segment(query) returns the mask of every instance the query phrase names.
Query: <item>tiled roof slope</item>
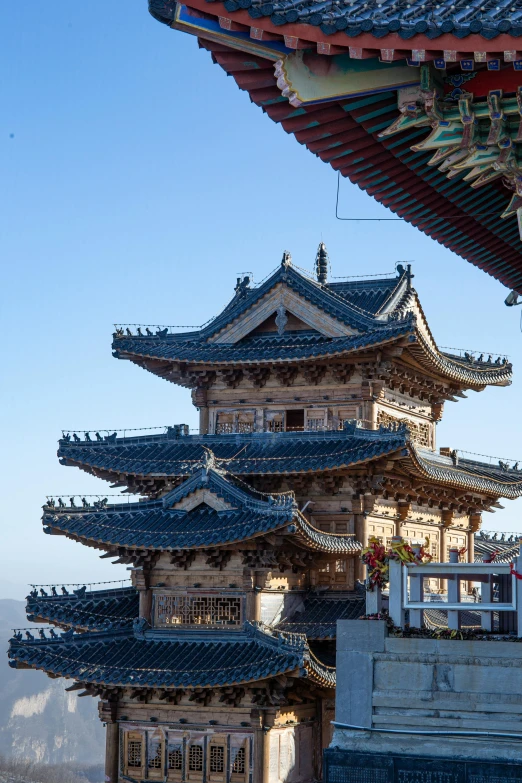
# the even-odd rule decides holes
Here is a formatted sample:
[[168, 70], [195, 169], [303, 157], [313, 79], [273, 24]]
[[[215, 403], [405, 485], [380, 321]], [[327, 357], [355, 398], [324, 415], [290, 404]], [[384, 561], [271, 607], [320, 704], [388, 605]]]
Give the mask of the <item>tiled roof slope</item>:
[[[254, 288], [239, 286], [235, 296], [219, 315], [199, 331], [187, 333], [169, 333], [168, 327], [153, 332], [132, 334], [130, 329], [117, 328], [113, 341], [113, 351], [116, 358], [130, 360], [173, 382], [191, 386], [195, 383], [185, 371], [186, 365], [203, 364], [217, 369], [231, 365], [317, 361], [323, 359], [341, 359], [353, 354], [397, 342], [406, 349], [403, 359], [407, 362], [413, 358], [417, 370], [417, 361], [431, 372], [470, 388], [481, 388], [487, 385], [505, 385], [510, 383], [512, 369], [505, 359], [502, 364], [463, 358], [439, 351], [431, 334], [415, 291], [411, 286], [411, 272], [402, 268], [397, 278], [321, 284], [302, 274], [286, 261], [266, 282]], [[253, 331], [235, 342], [216, 342], [216, 338], [225, 327], [235, 325], [277, 285], [283, 285], [340, 322], [341, 336], [326, 336], [313, 329], [262, 333]], [[344, 334], [348, 328], [357, 334]]]
[[11, 668], [33, 668], [87, 683], [117, 686], [178, 688], [213, 687], [251, 682], [295, 671], [317, 682], [335, 684], [335, 671], [312, 660], [304, 637], [279, 635], [275, 637], [247, 625], [243, 631], [219, 634], [214, 631], [180, 632], [113, 632], [85, 633], [68, 639], [23, 641], [13, 638], [10, 642], [9, 655]]
[[[436, 608], [424, 609], [424, 626], [429, 629], [434, 630], [448, 628], [448, 624], [447, 611]], [[478, 608], [476, 610], [464, 610], [459, 612], [461, 628], [470, 628], [481, 629], [481, 614]], [[498, 622], [498, 613], [494, 613], [496, 621]], [[474, 604], [469, 605], [474, 607]]]
[[475, 535], [474, 544], [475, 562], [482, 562], [484, 557], [490, 558], [495, 554], [494, 561], [500, 563], [509, 563], [514, 561], [518, 556], [520, 549], [520, 540], [514, 535], [507, 537], [502, 533], [488, 534], [481, 531]]
[[[333, 286], [322, 284], [298, 271], [285, 256], [281, 265], [265, 282], [254, 288], [241, 288], [220, 315], [219, 315], [200, 331], [201, 337], [208, 339], [216, 334], [227, 325], [241, 316], [279, 284], [283, 284], [306, 300], [337, 320], [360, 331], [366, 331], [375, 327], [383, 317], [377, 313], [363, 309], [354, 302], [355, 296], [350, 297], [349, 292], [352, 286], [348, 281], [341, 286]], [[402, 271], [394, 281], [393, 291], [406, 288], [409, 279], [407, 271]], [[342, 288], [345, 294], [339, 295], [338, 288]]]
[[280, 336], [275, 333], [247, 337], [234, 344], [217, 344], [209, 343], [204, 340], [182, 340], [183, 335], [175, 335], [163, 337], [114, 337], [113, 347], [115, 357], [120, 359], [136, 357], [174, 361], [220, 365], [272, 362], [304, 361], [314, 359], [339, 357], [406, 337], [414, 332], [414, 321], [409, 317], [402, 321], [386, 325], [380, 325], [373, 330], [356, 336], [333, 338], [306, 331], [288, 332]]
[[144, 503], [110, 507], [90, 513], [67, 510], [45, 512], [43, 518], [44, 530], [49, 533], [60, 532], [75, 538], [113, 547], [133, 547], [162, 551], [211, 547], [245, 541], [283, 528], [285, 535], [295, 534], [301, 543], [311, 549], [348, 553], [360, 551], [362, 545], [351, 536], [325, 533], [315, 529], [297, 512], [284, 515], [256, 514], [248, 509], [233, 511], [216, 511], [203, 504], [197, 508], [185, 514], [164, 509], [159, 501], [149, 501]]
[[45, 513], [42, 520], [47, 532], [59, 531], [82, 539], [114, 546], [139, 547], [161, 550], [197, 548], [227, 544], [248, 539], [280, 528], [293, 520], [293, 512], [288, 513], [286, 520], [276, 515], [254, 515], [251, 510], [217, 511], [203, 505], [187, 513], [177, 512], [164, 509], [160, 501], [151, 501], [143, 503], [115, 506], [90, 513], [65, 511]]
[[343, 431], [266, 433], [227, 435], [192, 435], [175, 438], [168, 434], [149, 437], [119, 438], [111, 442], [60, 442], [58, 454], [63, 464], [79, 466], [87, 470], [96, 469], [119, 474], [149, 476], [159, 475], [174, 476], [188, 475], [203, 458], [207, 448], [211, 448], [218, 461], [226, 461], [227, 470], [235, 474], [275, 474], [312, 472], [337, 469], [367, 462], [406, 446], [407, 436], [404, 431], [371, 431], [358, 428], [348, 428]]
[[333, 596], [324, 595], [320, 596], [308, 596], [304, 601], [300, 611], [294, 612], [290, 618], [281, 620], [277, 626], [278, 630], [305, 634], [308, 639], [323, 640], [336, 638], [336, 624], [338, 620], [357, 619], [365, 613], [365, 596], [352, 592], [345, 594], [340, 593]]
[[407, 283], [407, 273], [401, 272], [395, 277], [360, 279], [355, 279], [339, 282], [329, 282], [324, 285], [335, 296], [343, 298], [353, 306], [376, 316], [385, 314], [394, 310], [405, 291]]
[[[522, 9], [510, 0], [490, 2], [459, 0], [443, 0], [434, 7], [419, 0], [408, 3], [403, 0], [370, 0], [366, 3], [348, 2], [340, 6], [331, 2], [275, 0], [264, 2], [260, 0], [225, 0], [224, 7], [229, 13], [241, 9], [248, 9], [251, 18], [269, 17], [273, 25], [282, 26], [289, 24], [307, 24], [320, 27], [326, 35], [342, 30], [350, 39], [369, 32], [377, 39], [393, 32], [406, 41], [419, 34], [424, 34], [432, 40], [448, 32], [458, 40], [477, 33], [489, 41], [504, 32], [514, 37], [522, 36]], [[169, 24], [173, 22], [176, 3], [159, 0], [149, 0], [149, 12], [159, 21]]]
[[[312, 0], [298, 0], [294, 3], [287, 0], [225, 0], [224, 7], [229, 13], [246, 8], [252, 19], [269, 18], [273, 25], [277, 26], [306, 24], [318, 27], [327, 35], [341, 31], [349, 38], [354, 38], [368, 32], [378, 40], [391, 33], [406, 41], [421, 34], [432, 40], [448, 33], [456, 39], [464, 39], [470, 35], [479, 34], [483, 39], [490, 40], [506, 33], [514, 38], [522, 36], [522, 8], [511, 0], [490, 1], [444, 0], [434, 6], [418, 0], [409, 3], [404, 0], [370, 0], [364, 4], [350, 1], [337, 5], [332, 2]], [[149, 0], [149, 12], [159, 21], [170, 25], [174, 19], [175, 1]]]
[[260, 433], [229, 435], [192, 435], [175, 438], [164, 435], [116, 439], [112, 442], [88, 443], [60, 442], [59, 455], [63, 464], [78, 466], [87, 471], [104, 471], [109, 479], [116, 475], [158, 477], [187, 476], [203, 458], [207, 448], [211, 448], [218, 461], [222, 461], [230, 473], [247, 475], [292, 474], [346, 469], [400, 451], [406, 470], [436, 483], [471, 489], [497, 497], [516, 498], [522, 495], [522, 472], [459, 457], [457, 464], [450, 458], [428, 450], [417, 448], [410, 440], [408, 431], [404, 426], [394, 431], [383, 428], [375, 431], [367, 430], [350, 425], [343, 431], [270, 433]]
[[[44, 507], [43, 523], [45, 532], [52, 533], [59, 532], [78, 539], [112, 547], [135, 547], [158, 550], [203, 548], [244, 541], [278, 529], [288, 535], [296, 535], [301, 545], [311, 549], [345, 553], [359, 551], [362, 546], [349, 535], [331, 534], [317, 530], [299, 513], [293, 493], [262, 496], [244, 484], [240, 488], [233, 476], [208, 465], [196, 470], [191, 477], [159, 500], [99, 507], [95, 509]], [[183, 507], [183, 502], [193, 496], [194, 506]], [[202, 491], [209, 494], [205, 496], [194, 494]]]
[[458, 462], [454, 463], [453, 459], [424, 449], [411, 449], [412, 463], [420, 474], [436, 482], [474, 489], [492, 495], [496, 495], [510, 499], [514, 499], [522, 496], [522, 471], [458, 457]]
[[44, 597], [40, 596], [36, 598], [28, 595], [26, 609], [27, 617], [30, 622], [47, 622], [66, 627], [71, 627], [77, 630], [103, 630], [125, 628], [132, 626], [133, 621], [138, 617], [138, 591], [133, 587], [126, 588], [91, 591], [81, 595], [74, 594]]

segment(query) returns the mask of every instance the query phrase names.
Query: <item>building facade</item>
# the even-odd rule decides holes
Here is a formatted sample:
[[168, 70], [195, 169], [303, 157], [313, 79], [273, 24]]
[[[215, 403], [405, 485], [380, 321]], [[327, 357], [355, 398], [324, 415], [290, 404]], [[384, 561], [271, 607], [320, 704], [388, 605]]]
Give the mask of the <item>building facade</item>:
[[95, 433], [64, 433], [57, 452], [62, 465], [78, 467], [141, 499], [119, 503], [50, 499], [43, 509], [43, 533], [69, 537], [130, 568], [133, 586], [114, 590], [34, 591], [28, 598], [28, 618], [63, 630], [15, 635], [10, 644], [10, 666], [40, 669], [71, 681], [70, 689], [100, 698], [100, 718], [107, 724], [106, 781], [164, 780], [209, 783], [305, 783], [320, 778], [322, 749], [329, 744], [334, 713], [336, 621], [364, 614], [364, 574], [359, 554], [371, 535], [386, 541], [397, 533], [414, 542], [428, 540], [432, 557], [443, 560], [456, 545], [471, 562], [482, 513], [496, 508], [500, 497], [514, 498], [522, 494], [522, 473], [509, 464], [493, 466], [465, 458], [454, 448], [436, 448], [436, 426], [446, 401], [457, 401], [466, 391], [510, 383], [511, 367], [505, 359], [444, 354], [435, 344], [407, 267], [383, 279], [359, 279], [328, 283], [326, 247], [318, 247], [315, 279], [296, 270], [288, 253], [266, 281], [255, 288], [247, 278], [238, 279], [233, 298], [223, 311], [199, 332], [181, 333], [165, 328], [116, 329], [113, 354], [190, 390], [200, 418], [199, 434], [190, 434], [186, 425], [169, 426], [164, 433], [132, 437]]

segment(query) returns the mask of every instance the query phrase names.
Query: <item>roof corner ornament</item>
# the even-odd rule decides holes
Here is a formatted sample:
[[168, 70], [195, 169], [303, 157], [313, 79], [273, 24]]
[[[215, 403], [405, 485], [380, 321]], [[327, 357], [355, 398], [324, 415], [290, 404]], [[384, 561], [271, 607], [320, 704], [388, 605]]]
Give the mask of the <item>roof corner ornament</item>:
[[275, 321], [277, 327], [278, 335], [281, 336], [283, 335], [288, 322], [288, 318], [285, 307], [282, 305], [280, 305], [277, 310]]
[[205, 446], [205, 453], [203, 458], [202, 467], [208, 475], [209, 470], [216, 470], [217, 468], [215, 455], [213, 451]]
[[286, 250], [285, 250], [282, 257], [281, 266], [284, 270], [285, 269], [292, 265], [292, 257], [290, 252]]
[[250, 276], [246, 276], [241, 279], [239, 276], [237, 279], [236, 285], [234, 290], [237, 297], [240, 298], [244, 298], [247, 294], [249, 290], [250, 280]]
[[143, 640], [145, 637], [145, 632], [150, 626], [146, 619], [144, 617], [140, 617], [133, 620], [133, 631], [135, 638]]
[[327, 282], [329, 259], [328, 253], [325, 245], [322, 241], [318, 247], [315, 264], [316, 266], [316, 275], [319, 283], [324, 284]]
[[409, 263], [405, 266], [401, 263], [396, 264], [396, 270], [400, 278], [405, 274], [407, 283], [407, 290], [411, 290], [411, 281], [414, 276], [411, 270], [411, 264]]

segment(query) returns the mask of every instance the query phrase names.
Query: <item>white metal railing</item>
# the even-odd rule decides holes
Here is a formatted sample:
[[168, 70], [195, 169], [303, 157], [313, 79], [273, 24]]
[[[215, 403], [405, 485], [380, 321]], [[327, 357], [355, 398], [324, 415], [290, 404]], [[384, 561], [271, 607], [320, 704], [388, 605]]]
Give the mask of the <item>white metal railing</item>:
[[[459, 629], [462, 611], [476, 611], [481, 617], [481, 628], [487, 631], [493, 631], [493, 614], [497, 612], [515, 612], [517, 617], [517, 635], [522, 636], [522, 579], [517, 577], [522, 576], [522, 541], [518, 555], [511, 564], [490, 562], [476, 563], [466, 563], [458, 562], [458, 550], [450, 550], [450, 562], [442, 563], [404, 563], [399, 560], [391, 559], [389, 563], [389, 600], [388, 609], [390, 617], [396, 627], [405, 627], [405, 612], [409, 610], [409, 625], [413, 628], [422, 628], [424, 624], [424, 610], [435, 609], [447, 612], [449, 629]], [[447, 585], [447, 601], [431, 602], [429, 594], [424, 595], [424, 581], [435, 578], [446, 581]], [[510, 578], [511, 586], [511, 601], [494, 600], [493, 585], [499, 582], [500, 576]], [[470, 603], [467, 596], [461, 596], [461, 582], [481, 584], [481, 600], [476, 603]], [[379, 589], [367, 593], [366, 610], [368, 614], [380, 611], [382, 598]]]

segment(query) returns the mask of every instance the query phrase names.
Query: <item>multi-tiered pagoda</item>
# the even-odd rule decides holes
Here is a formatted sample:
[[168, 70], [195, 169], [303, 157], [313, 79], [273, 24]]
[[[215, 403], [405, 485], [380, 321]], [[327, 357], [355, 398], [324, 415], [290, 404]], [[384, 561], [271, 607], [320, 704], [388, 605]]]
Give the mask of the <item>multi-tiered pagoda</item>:
[[199, 331], [180, 334], [165, 328], [116, 329], [113, 353], [191, 391], [200, 416], [200, 434], [189, 434], [185, 425], [169, 426], [163, 434], [137, 437], [68, 432], [59, 442], [59, 459], [141, 497], [137, 502], [115, 504], [52, 500], [44, 506], [43, 532], [77, 541], [131, 567], [131, 588], [29, 595], [27, 610], [31, 621], [49, 623], [63, 630], [14, 636], [9, 651], [12, 667], [40, 669], [71, 681], [70, 689], [100, 697], [100, 717], [107, 725], [106, 780], [218, 783], [306, 783], [320, 777], [321, 751], [329, 742], [334, 701], [336, 620], [363, 614], [361, 550], [371, 533], [384, 540], [398, 533], [412, 541], [429, 539], [432, 556], [445, 560], [450, 547], [459, 547], [473, 561], [473, 540], [483, 512], [496, 508], [500, 497], [514, 498], [522, 494], [522, 473], [509, 464], [492, 466], [463, 458], [455, 448], [436, 449], [436, 428], [446, 400], [456, 401], [465, 391], [510, 384], [511, 366], [501, 358], [443, 353], [433, 340], [407, 267], [386, 278], [327, 283], [327, 251], [321, 244], [316, 259], [316, 280], [297, 271], [287, 253], [277, 270], [257, 288], [246, 278], [238, 280], [233, 298], [220, 315]]

